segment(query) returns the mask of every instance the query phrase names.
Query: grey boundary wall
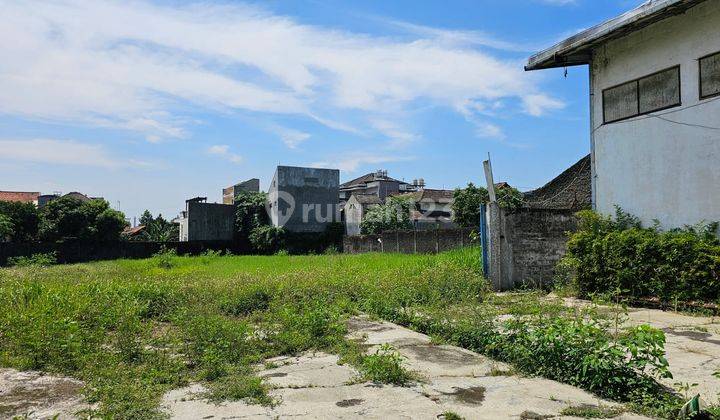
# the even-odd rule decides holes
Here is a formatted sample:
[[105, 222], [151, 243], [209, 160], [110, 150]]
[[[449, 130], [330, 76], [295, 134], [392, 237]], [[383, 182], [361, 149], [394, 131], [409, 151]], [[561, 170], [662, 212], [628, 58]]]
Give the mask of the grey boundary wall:
[[379, 235], [344, 236], [343, 241], [343, 253], [356, 254], [371, 252], [400, 253], [409, 254], [419, 254], [436, 253], [472, 245], [471, 234], [477, 230], [469, 227], [460, 229], [445, 229], [385, 232]]
[[491, 237], [489, 254], [491, 269], [490, 278], [496, 290], [508, 290], [522, 286], [540, 287], [550, 285], [554, 281], [556, 266], [567, 250], [568, 233], [577, 230], [577, 220], [574, 210], [524, 208], [510, 213], [500, 208], [498, 221], [491, 215], [489, 222]]
[[238, 244], [232, 241], [205, 241], [171, 242], [165, 243], [151, 242], [118, 241], [106, 242], [67, 241], [58, 243], [46, 242], [32, 242], [24, 243], [0, 242], [0, 266], [6, 266], [9, 257], [30, 256], [34, 254], [56, 252], [58, 263], [74, 263], [103, 260], [148, 258], [159, 251], [164, 246], [168, 249], [174, 249], [180, 255], [198, 255], [208, 250], [221, 251], [229, 250], [235, 254], [242, 254], [248, 251], [239, 248]]

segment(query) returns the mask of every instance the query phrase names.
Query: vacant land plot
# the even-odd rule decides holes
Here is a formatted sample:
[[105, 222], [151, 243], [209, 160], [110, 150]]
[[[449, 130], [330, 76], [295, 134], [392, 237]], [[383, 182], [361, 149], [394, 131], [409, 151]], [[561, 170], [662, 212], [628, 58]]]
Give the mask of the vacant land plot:
[[[348, 320], [362, 313], [400, 324], [431, 336], [434, 344], [453, 344], [508, 363], [492, 375], [540, 376], [578, 387], [642, 413], [672, 418], [682, 400], [655, 380], [670, 376], [664, 350], [664, 332], [644, 325], [625, 326], [619, 319], [621, 311], [600, 311], [593, 307], [569, 307], [560, 300], [549, 301], [536, 294], [498, 296], [487, 292], [478, 264], [478, 250], [468, 249], [433, 256], [379, 255], [349, 255], [242, 257], [209, 255], [195, 258], [161, 255], [151, 259], [48, 267], [0, 269], [0, 366], [24, 370], [37, 370], [82, 380], [86, 414], [118, 418], [150, 418], [166, 416], [160, 402], [172, 400], [171, 390], [198, 389], [204, 402], [240, 401], [256, 404], [259, 413], [284, 403], [269, 388], [278, 385], [282, 357], [312, 354], [333, 355], [309, 364], [336, 361], [352, 368], [339, 370], [344, 382], [393, 384], [392, 390], [421, 385], [432, 373], [413, 372], [413, 354], [401, 354], [392, 347], [381, 347], [366, 354], [367, 344], [348, 338]], [[582, 405], [567, 408], [567, 415], [618, 415], [622, 409]], [[452, 390], [443, 389], [427, 395], [439, 397]], [[0, 413], [16, 409], [0, 404]], [[564, 395], [552, 396], [562, 402]]]

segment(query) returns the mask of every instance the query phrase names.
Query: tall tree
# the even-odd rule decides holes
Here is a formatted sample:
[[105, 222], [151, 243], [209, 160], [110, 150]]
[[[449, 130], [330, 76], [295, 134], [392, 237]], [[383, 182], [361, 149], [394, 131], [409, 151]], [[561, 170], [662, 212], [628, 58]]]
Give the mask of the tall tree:
[[402, 197], [389, 197], [384, 204], [377, 205], [368, 209], [361, 223], [361, 232], [364, 234], [378, 234], [385, 231], [398, 230], [407, 230], [413, 228], [410, 218], [410, 209], [411, 205], [410, 200]]
[[488, 201], [488, 192], [486, 188], [476, 186], [470, 182], [465, 189], [455, 189], [453, 197], [452, 209], [455, 223], [463, 227], [478, 227], [480, 219], [480, 205]]
[[0, 214], [0, 242], [8, 240], [11, 238], [14, 231], [13, 226], [12, 220], [7, 216], [3, 214]]
[[48, 203], [40, 212], [41, 220], [39, 230], [40, 239], [55, 241], [73, 238], [87, 240], [119, 240], [120, 233], [127, 224], [123, 213], [112, 209], [107, 201], [99, 199], [84, 201], [71, 197], [62, 197]]
[[[486, 188], [476, 186], [470, 182], [467, 187], [463, 189], [456, 189], [454, 193], [454, 198], [452, 206], [455, 223], [463, 227], [478, 227], [480, 220], [480, 208], [481, 204], [489, 202], [489, 194]], [[499, 206], [506, 209], [513, 210], [521, 206], [524, 201], [522, 193], [514, 188], [506, 185], [501, 188], [496, 188], [497, 201]]]
[[16, 202], [0, 201], [0, 214], [6, 217], [13, 224], [12, 232], [9, 236], [11, 241], [17, 242], [26, 241], [32, 241], [37, 239], [38, 228], [39, 220], [38, 211], [35, 205], [31, 203], [22, 203]]
[[139, 222], [140, 225], [147, 226], [154, 221], [153, 215], [150, 211], [146, 209], [142, 214], [140, 217]]

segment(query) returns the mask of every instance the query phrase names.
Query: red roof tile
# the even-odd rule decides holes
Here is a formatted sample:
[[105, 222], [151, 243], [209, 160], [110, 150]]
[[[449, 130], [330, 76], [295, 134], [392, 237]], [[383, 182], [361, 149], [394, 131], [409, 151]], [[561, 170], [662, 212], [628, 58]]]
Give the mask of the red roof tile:
[[22, 192], [4, 191], [0, 191], [0, 201], [20, 202], [25, 203], [30, 203], [37, 202], [39, 195], [40, 197], [40, 192]]

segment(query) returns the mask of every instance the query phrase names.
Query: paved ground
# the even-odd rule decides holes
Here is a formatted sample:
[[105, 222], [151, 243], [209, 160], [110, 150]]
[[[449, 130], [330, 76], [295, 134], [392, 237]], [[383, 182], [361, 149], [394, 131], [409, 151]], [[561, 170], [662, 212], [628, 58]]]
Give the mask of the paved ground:
[[[275, 387], [271, 394], [282, 402], [273, 408], [248, 405], [243, 402], [229, 402], [218, 405], [205, 401], [198, 394], [204, 390], [198, 385], [170, 392], [165, 396], [163, 404], [174, 419], [285, 418], [289, 417], [331, 419], [380, 418], [437, 419], [444, 411], [452, 411], [468, 419], [543, 419], [557, 417], [562, 409], [569, 405], [613, 405], [576, 388], [548, 380], [513, 376], [492, 376], [492, 372], [507, 371], [508, 367], [466, 350], [452, 346], [430, 344], [429, 337], [389, 323], [369, 321], [363, 318], [356, 318], [349, 323], [354, 337], [366, 337], [366, 343], [372, 347], [388, 342], [407, 358], [407, 367], [424, 377], [426, 381], [406, 387], [385, 386], [368, 383], [350, 384], [357, 373], [350, 367], [337, 365], [337, 357], [321, 353], [309, 354], [298, 357], [278, 358], [273, 361], [283, 366], [263, 371], [259, 374]], [[624, 415], [618, 418], [633, 419], [642, 417]]]
[[27, 415], [31, 418], [44, 419], [55, 418], [59, 420], [75, 418], [74, 414], [81, 410], [87, 409], [88, 405], [83, 402], [80, 393], [83, 383], [73, 379], [56, 377], [35, 372], [21, 372], [11, 369], [0, 369], [0, 419], [10, 418]]
[[[634, 325], [647, 324], [663, 330], [666, 335], [666, 355], [674, 378], [662, 381], [667, 385], [671, 387], [678, 382], [698, 385], [689, 392], [691, 395], [700, 394], [707, 403], [720, 403], [720, 380], [711, 374], [720, 370], [720, 317], [712, 317], [692, 316], [658, 310], [630, 308], [628, 314], [629, 319], [625, 325]], [[570, 306], [580, 306], [589, 305], [589, 302], [567, 297], [564, 302]]]
[[[337, 365], [337, 356], [320, 353], [274, 359], [278, 368], [261, 370], [260, 374], [275, 388], [270, 393], [282, 403], [272, 409], [237, 401], [217, 405], [204, 400], [200, 395], [204, 390], [200, 384], [169, 392], [163, 399], [163, 404], [168, 413], [175, 419], [283, 418], [288, 417], [315, 418], [407, 418], [434, 419], [446, 411], [453, 411], [469, 419], [537, 419], [555, 417], [568, 405], [613, 405], [576, 388], [544, 379], [496, 375], [508, 370], [506, 366], [466, 350], [446, 345], [432, 345], [429, 337], [389, 323], [371, 322], [364, 318], [355, 318], [349, 324], [352, 337], [363, 337], [370, 350], [375, 346], [386, 343], [393, 345], [406, 359], [406, 366], [425, 378], [424, 382], [405, 387], [383, 386], [367, 383], [353, 383], [357, 373], [350, 367]], [[678, 382], [699, 383], [694, 391], [700, 393], [706, 401], [716, 401], [720, 388], [720, 380], [711, 375], [720, 368], [720, 318], [697, 317], [652, 310], [634, 309], [629, 312], [629, 324], [648, 323], [664, 330], [667, 336], [667, 356], [675, 379], [667, 381], [668, 385]], [[79, 396], [82, 383], [72, 379], [55, 377], [34, 372], [20, 372], [10, 369], [0, 369], [0, 419], [31, 413], [30, 418], [50, 418], [57, 413], [60, 419], [72, 418], [74, 413], [87, 407]], [[587, 305], [582, 301], [567, 299], [567, 305]], [[641, 417], [625, 414], [619, 418], [630, 419]]]

